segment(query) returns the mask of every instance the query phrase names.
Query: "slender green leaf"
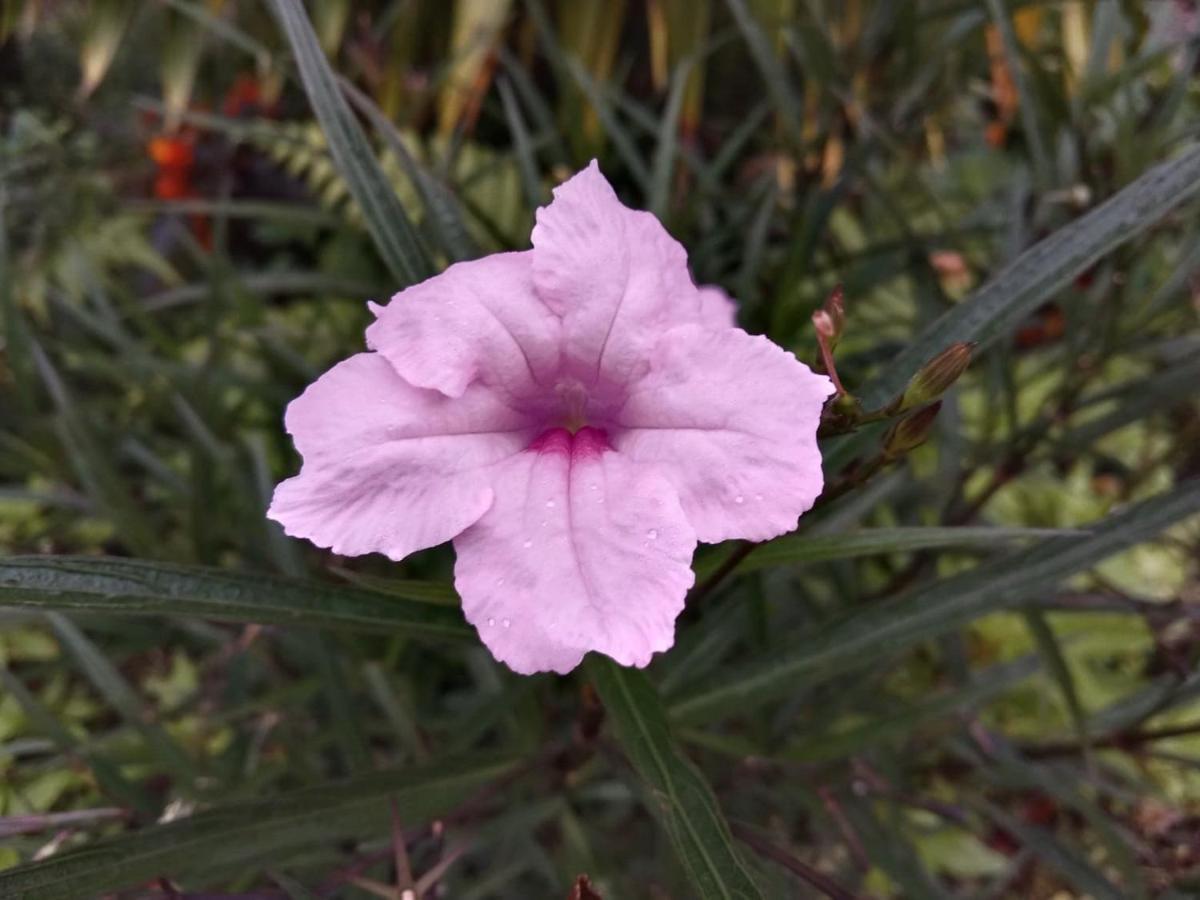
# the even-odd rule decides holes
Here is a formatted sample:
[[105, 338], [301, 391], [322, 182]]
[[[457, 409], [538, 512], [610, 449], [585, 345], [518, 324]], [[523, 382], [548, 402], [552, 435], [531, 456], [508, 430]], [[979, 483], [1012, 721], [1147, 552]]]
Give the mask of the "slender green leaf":
[[388, 832], [388, 799], [394, 800], [404, 823], [411, 825], [445, 813], [483, 786], [512, 768], [512, 760], [492, 759], [379, 772], [276, 795], [272, 797], [220, 806], [164, 825], [159, 825], [0, 873], [0, 896], [37, 900], [63, 900], [134, 887], [162, 876], [182, 883], [202, 882], [217, 872], [236, 867], [267, 868], [273, 861], [347, 837]]
[[65, 754], [82, 758], [90, 768], [100, 789], [112, 799], [130, 807], [147, 816], [155, 815], [158, 811], [155, 801], [148, 792], [125, 777], [118, 766], [85, 743], [62, 724], [54, 712], [46, 706], [8, 669], [0, 666], [0, 684], [5, 694], [15, 700], [36, 730], [47, 737]]
[[411, 220], [381, 168], [369, 142], [346, 101], [300, 0], [271, 0], [271, 7], [293, 50], [305, 89], [328, 142], [333, 159], [365, 217], [372, 237], [386, 265], [403, 287], [418, 282], [432, 274], [432, 267]]
[[1006, 333], [1013, 325], [1032, 312], [1053, 293], [1114, 248], [1147, 230], [1173, 209], [1200, 191], [1200, 146], [1193, 145], [1176, 158], [1151, 169], [1101, 205], [1024, 252], [971, 297], [942, 315], [901, 351], [886, 370], [859, 392], [865, 403], [875, 407], [897, 394], [925, 361], [956, 341], [991, 342]]
[[0, 561], [0, 606], [55, 610], [82, 610], [112, 614], [148, 614], [187, 615], [227, 621], [292, 624], [353, 630], [403, 633], [438, 639], [464, 639], [471, 634], [457, 610], [353, 587], [321, 584], [268, 575], [230, 572], [209, 568], [100, 557], [30, 557], [11, 557]]
[[1041, 186], [1048, 187], [1051, 182], [1051, 170], [1037, 110], [1036, 97], [1030, 89], [1009, 14], [1000, 0], [987, 0], [988, 8], [991, 13], [996, 28], [1001, 38], [1010, 71], [1020, 99], [1018, 106], [1024, 135], [1029, 145], [1031, 160], [1036, 177]]
[[652, 163], [647, 208], [660, 219], [666, 219], [675, 169], [675, 161], [678, 141], [679, 121], [686, 89], [692, 68], [690, 61], [686, 59], [675, 68], [666, 105], [659, 123], [656, 148]]
[[[32, 409], [33, 364], [26, 327], [14, 295], [13, 278], [0, 276], [0, 322], [3, 326], [6, 362], [17, 389], [14, 393], [19, 404], [27, 411]], [[0, 179], [0, 272], [10, 272], [9, 245], [7, 218], [7, 189], [4, 181]]]
[[1109, 881], [1105, 876], [1078, 853], [1060, 842], [1055, 835], [1046, 829], [1024, 823], [1018, 818], [991, 804], [984, 804], [987, 814], [1007, 832], [1017, 839], [1035, 855], [1065, 878], [1074, 887], [1097, 900], [1128, 900], [1128, 896]]
[[705, 779], [675, 743], [658, 694], [642, 672], [620, 666], [606, 658], [591, 656], [587, 665], [616, 733], [632, 765], [650, 792], [652, 810], [666, 831], [700, 898], [759, 898], [763, 896], [735, 846], [728, 826]]
[[890, 742], [898, 742], [929, 721], [946, 717], [961, 709], [975, 710], [1027, 678], [1037, 670], [1036, 660], [1022, 659], [982, 673], [968, 685], [932, 696], [913, 706], [888, 714], [878, 714], [867, 722], [835, 733], [803, 737], [784, 752], [788, 758], [803, 762], [817, 762], [845, 757], [868, 748], [879, 748]]
[[1116, 407], [1100, 416], [1090, 419], [1066, 432], [1060, 440], [1064, 445], [1072, 447], [1090, 447], [1102, 437], [1125, 426], [1159, 412], [1168, 410], [1196, 400], [1195, 385], [1200, 384], [1200, 357], [1194, 357], [1124, 387], [1118, 392], [1106, 395], [1106, 399], [1117, 399], [1121, 401]]
[[76, 661], [79, 667], [100, 694], [121, 716], [127, 723], [141, 733], [151, 751], [187, 787], [195, 780], [196, 772], [191, 761], [180, 746], [172, 739], [162, 727], [148, 718], [146, 706], [143, 701], [101, 650], [68, 619], [58, 613], [49, 613], [47, 618], [58, 640]]
[[649, 188], [650, 174], [646, 163], [638, 149], [634, 138], [617, 117], [608, 96], [608, 85], [597, 81], [577, 59], [567, 58], [566, 63], [567, 70], [593, 108], [615, 150], [627, 167], [631, 176], [645, 192]]
[[545, 191], [538, 174], [538, 168], [532, 142], [513, 89], [507, 76], [498, 80], [498, 88], [509, 131], [512, 137], [514, 156], [516, 160], [524, 195], [529, 209], [534, 210], [545, 203]]
[[184, 198], [168, 200], [147, 199], [127, 201], [124, 207], [132, 211], [152, 213], [197, 214], [243, 219], [254, 219], [329, 228], [343, 226], [345, 221], [343, 217], [303, 203], [243, 200]]
[[981, 756], [971, 748], [957, 748], [957, 754], [972, 760], [980, 777], [1000, 790], [1011, 791], [1015, 789], [1039, 791], [1082, 817], [1093, 830], [1106, 852], [1106, 862], [1117, 869], [1124, 879], [1125, 897], [1145, 898], [1148, 893], [1144, 872], [1138, 862], [1138, 842], [1128, 828], [1095, 798], [1097, 794], [1109, 793], [1116, 797], [1122, 796], [1123, 789], [1111, 790], [1106, 787], [1105, 780], [1086, 776], [1072, 763], [1035, 764], [1023, 758], [1003, 736], [992, 733], [989, 738], [986, 756]]
[[[233, 279], [242, 289], [255, 294], [332, 294], [357, 298], [389, 294], [389, 289], [383, 285], [315, 272], [291, 272], [272, 272], [239, 274]], [[146, 297], [142, 304], [145, 310], [154, 311], [176, 307], [205, 300], [211, 297], [212, 287], [211, 283], [194, 283], [164, 290]]]
[[136, 552], [147, 553], [156, 544], [153, 527], [146, 519], [141, 508], [133, 499], [135, 491], [114, 460], [109, 446], [99, 437], [67, 383], [39, 344], [31, 341], [32, 357], [43, 383], [57, 410], [59, 436], [79, 481], [96, 504], [116, 525], [124, 543]]
[[1085, 712], [1072, 674], [1057, 637], [1044, 612], [1035, 608], [1026, 608], [1023, 614], [1028, 629], [1045, 663], [1048, 671], [1057, 683], [1066, 705], [1085, 757], [1090, 760], [1090, 743]]
[[405, 579], [397, 579], [357, 572], [340, 567], [331, 567], [330, 571], [354, 585], [373, 591], [423, 603], [458, 607], [460, 600], [452, 584], [444, 581]]
[[[960, 548], [994, 549], [1010, 543], [1028, 540], [1079, 537], [1080, 531], [1067, 529], [1011, 528], [979, 526], [961, 527], [911, 527], [877, 528], [846, 534], [803, 534], [789, 535], [764, 543], [738, 567], [737, 571], [746, 572], [782, 565], [830, 561], [893, 553], [904, 553], [927, 549]], [[698, 576], [702, 577], [721, 563], [718, 558], [707, 560], [697, 568]]]
[[916, 850], [910, 838], [900, 826], [899, 813], [894, 804], [880, 804], [846, 793], [838, 798], [839, 817], [843, 823], [839, 826], [852, 835], [861, 846], [864, 857], [888, 875], [899, 889], [900, 896], [933, 900], [953, 900], [953, 895], [935, 879]]
[[200, 2], [188, 2], [188, 0], [163, 0], [163, 5], [173, 9], [193, 19], [223, 42], [240, 50], [254, 59], [262, 70], [269, 66], [270, 49], [230, 21], [229, 16], [210, 10], [207, 4]]
[[785, 68], [773, 49], [770, 41], [745, 0], [726, 0], [727, 5], [767, 86], [768, 91], [783, 122], [794, 137], [801, 134], [801, 104], [793, 87], [790, 83]]
[[772, 657], [704, 685], [674, 704], [673, 713], [683, 720], [697, 720], [730, 711], [749, 709], [793, 690], [798, 679], [824, 677], [870, 662], [880, 651], [894, 652], [945, 632], [988, 612], [1021, 604], [1031, 590], [1044, 590], [1067, 576], [1083, 571], [1105, 558], [1151, 538], [1177, 522], [1200, 513], [1200, 478], [1177, 485], [1173, 490], [1131, 506], [1094, 526], [1088, 534], [1040, 545], [919, 588], [867, 610]]
[[452, 260], [459, 261], [474, 258], [479, 252], [466, 227], [461, 204], [449, 189], [430, 174], [425, 167], [419, 164], [406, 145], [402, 134], [372, 99], [343, 76], [338, 80], [342, 90], [348, 99], [370, 123], [396, 158], [421, 198], [430, 221], [445, 252]]

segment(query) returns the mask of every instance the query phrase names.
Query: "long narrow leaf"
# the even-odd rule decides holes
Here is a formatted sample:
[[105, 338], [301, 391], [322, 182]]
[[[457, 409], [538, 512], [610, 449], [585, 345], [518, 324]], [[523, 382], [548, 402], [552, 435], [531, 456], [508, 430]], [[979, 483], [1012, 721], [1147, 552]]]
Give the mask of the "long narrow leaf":
[[676, 745], [658, 695], [646, 677], [636, 670], [623, 668], [605, 658], [590, 657], [588, 668], [628, 759], [653, 795], [652, 809], [666, 831], [700, 898], [763, 898], [763, 896], [734, 845], [730, 831], [710, 787], [698, 770]]
[[381, 168], [366, 137], [339, 88], [337, 78], [326, 58], [300, 0], [271, 0], [271, 6], [292, 47], [304, 86], [327, 139], [333, 159], [363, 213], [374, 241], [392, 274], [405, 286], [418, 282], [432, 274], [432, 268], [412, 223]]
[[0, 605], [47, 610], [83, 610], [113, 614], [187, 615], [236, 622], [279, 623], [354, 630], [394, 632], [441, 639], [462, 639], [471, 635], [457, 610], [347, 586], [328, 585], [266, 575], [228, 572], [209, 568], [99, 557], [11, 557], [0, 561]]
[[[763, 544], [738, 567], [737, 571], [746, 572], [782, 565], [831, 561], [892, 553], [905, 553], [923, 549], [970, 548], [992, 549], [1023, 540], [1061, 539], [1080, 535], [1076, 530], [1008, 527], [913, 527], [868, 529], [848, 534], [788, 535]], [[696, 568], [700, 576], [719, 565], [719, 560], [713, 559]]]
[[56, 613], [50, 613], [47, 618], [58, 640], [75, 660], [80, 669], [104, 699], [134, 728], [140, 732], [154, 756], [188, 788], [196, 775], [194, 766], [184, 751], [163, 728], [148, 717], [145, 703], [112, 663], [86, 635], [66, 617]]
[[341, 89], [351, 104], [367, 119], [396, 159], [421, 198], [430, 222], [442, 244], [441, 248], [454, 262], [474, 258], [479, 252], [467, 229], [461, 204], [448, 187], [437, 180], [414, 157], [405, 144], [402, 134], [373, 100], [345, 77], [338, 79]]
[[389, 799], [393, 800], [404, 821], [411, 825], [441, 814], [511, 768], [512, 761], [495, 758], [450, 766], [444, 764], [364, 775], [266, 798], [217, 807], [165, 825], [159, 825], [0, 873], [0, 896], [40, 900], [64, 900], [132, 887], [160, 877], [183, 882], [211, 878], [214, 873], [239, 866], [266, 868], [276, 860], [344, 838], [376, 832], [386, 835]]
[[894, 652], [940, 634], [988, 612], [1020, 604], [1030, 590], [1044, 590], [1065, 577], [1087, 569], [1107, 557], [1149, 539], [1187, 517], [1200, 514], [1200, 479], [1179, 484], [1175, 489], [1132, 506], [1096, 525], [1089, 534], [1034, 547], [918, 589], [868, 610], [781, 653], [708, 684], [681, 699], [671, 711], [681, 719], [695, 720], [756, 706], [791, 691], [799, 678], [831, 675], [875, 659], [880, 652]]
[[900, 390], [926, 360], [956, 341], [991, 342], [1043, 303], [1049, 296], [1118, 245], [1144, 232], [1177, 206], [1200, 191], [1200, 146], [1193, 145], [1178, 157], [1150, 170], [1095, 209], [1024, 252], [966, 301], [947, 312], [930, 325], [895, 358], [888, 368], [860, 392], [868, 405], [879, 405]]

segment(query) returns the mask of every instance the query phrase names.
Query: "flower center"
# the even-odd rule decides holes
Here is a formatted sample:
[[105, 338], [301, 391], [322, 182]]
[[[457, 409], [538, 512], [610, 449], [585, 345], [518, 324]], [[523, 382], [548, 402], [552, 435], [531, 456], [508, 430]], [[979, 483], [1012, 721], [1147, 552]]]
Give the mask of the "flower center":
[[578, 432], [569, 432], [563, 428], [553, 428], [541, 434], [532, 443], [528, 449], [541, 454], [555, 453], [564, 454], [576, 460], [599, 456], [611, 449], [607, 435], [603, 430], [584, 425]]
[[586, 387], [576, 378], [564, 378], [556, 384], [555, 391], [559, 399], [562, 417], [561, 426], [573, 435], [588, 424], [586, 414], [588, 403], [588, 393]]

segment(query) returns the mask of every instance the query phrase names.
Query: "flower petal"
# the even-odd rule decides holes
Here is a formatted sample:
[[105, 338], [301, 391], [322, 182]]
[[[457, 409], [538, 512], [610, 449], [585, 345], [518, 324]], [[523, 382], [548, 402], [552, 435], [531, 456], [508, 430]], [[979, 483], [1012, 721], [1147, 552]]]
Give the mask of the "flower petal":
[[542, 435], [528, 451], [497, 467], [495, 504], [481, 520], [454, 540], [457, 553], [455, 580], [465, 614], [495, 656], [521, 674], [550, 670], [567, 673], [590, 651], [602, 652], [624, 665], [645, 666], [654, 652], [665, 650], [673, 644], [675, 622], [694, 577], [690, 565], [696, 538], [669, 484], [652, 471], [638, 466], [609, 448], [603, 433], [587, 427], [573, 436], [561, 428]]
[[508, 408], [498, 396], [483, 385], [473, 385], [458, 400], [407, 384], [381, 355], [362, 352], [334, 366], [289, 405], [284, 422], [304, 460], [300, 474], [278, 485], [268, 515], [283, 525], [286, 532], [347, 556], [380, 551], [396, 561], [411, 553], [447, 541], [478, 520], [492, 504], [490, 467], [527, 447], [533, 435], [524, 416]]
[[477, 377], [513, 396], [528, 392], [530, 388], [548, 377], [558, 365], [561, 323], [535, 293], [532, 280], [532, 252], [494, 254], [474, 261], [456, 263], [439, 275], [397, 293], [386, 307], [372, 306], [378, 319], [366, 329], [368, 346], [382, 354], [408, 382], [416, 386], [438, 390], [450, 396], [460, 396]]
[[716, 542], [733, 538], [764, 540], [794, 529], [801, 514], [810, 508], [824, 486], [816, 434], [824, 401], [834, 392], [828, 377], [815, 374], [791, 354], [764, 338], [732, 327], [718, 330], [686, 325], [663, 335], [654, 352], [652, 370], [631, 388], [626, 404], [614, 419], [613, 444], [620, 453], [640, 462], [656, 465], [676, 487], [683, 507], [702, 542]]
[[701, 300], [687, 268], [685, 252], [652, 214], [625, 208], [594, 162], [554, 190], [554, 202], [538, 210], [533, 234], [533, 281], [541, 299], [563, 319], [566, 360], [575, 374], [591, 377], [604, 373], [608, 380], [620, 383], [644, 369], [645, 352], [664, 328], [700, 319]]
[[699, 323], [714, 328], [732, 327], [736, 326], [737, 305], [731, 296], [722, 288], [716, 285], [704, 285], [697, 287], [700, 305]]

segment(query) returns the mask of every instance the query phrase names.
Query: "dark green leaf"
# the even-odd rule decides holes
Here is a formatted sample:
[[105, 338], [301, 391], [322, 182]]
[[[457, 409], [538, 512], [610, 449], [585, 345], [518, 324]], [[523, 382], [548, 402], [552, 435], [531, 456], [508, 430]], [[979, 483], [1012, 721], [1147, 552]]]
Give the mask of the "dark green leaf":
[[1044, 612], [1028, 607], [1024, 612], [1025, 622], [1046, 665], [1047, 670], [1056, 682], [1062, 694], [1085, 757], [1090, 754], [1090, 747], [1086, 716], [1070, 669], [1057, 637]]
[[660, 219], [666, 219], [674, 176], [679, 120], [686, 89], [692, 68], [691, 62], [685, 61], [674, 70], [666, 107], [660, 119], [655, 152], [652, 163], [647, 208]]
[[513, 152], [516, 159], [522, 186], [528, 208], [534, 210], [545, 203], [544, 190], [538, 172], [538, 167], [531, 139], [515, 95], [507, 77], [499, 79], [498, 87], [506, 120], [513, 143]]
[[749, 50], [754, 63], [760, 71], [778, 113], [792, 135], [800, 135], [801, 106], [783, 64], [772, 47], [771, 42], [745, 0], [725, 0]]
[[430, 221], [444, 250], [451, 259], [457, 261], [474, 258], [479, 252], [466, 227], [460, 203], [450, 190], [420, 165], [409, 151], [400, 132], [373, 100], [345, 78], [339, 78], [340, 87], [349, 100], [368, 120], [398, 161], [421, 198]]
[[267, 575], [229, 572], [209, 568], [99, 557], [31, 557], [12, 557], [0, 561], [0, 606], [55, 610], [83, 610], [113, 614], [153, 614], [186, 615], [228, 621], [290, 624], [365, 631], [395, 632], [440, 639], [468, 639], [471, 633], [456, 610], [347, 586], [328, 585]]
[[1170, 211], [1200, 190], [1200, 146], [1193, 145], [1174, 159], [1149, 170], [1104, 203], [1024, 252], [976, 293], [938, 318], [899, 353], [886, 370], [858, 393], [868, 406], [876, 406], [896, 395], [924, 362], [956, 341], [991, 342], [1002, 335], [1059, 289], [1109, 251], [1150, 228]]
[[1089, 534], [1043, 544], [915, 590], [862, 612], [834, 627], [768, 659], [753, 664], [698, 689], [675, 704], [672, 713], [686, 720], [700, 719], [730, 711], [748, 709], [792, 690], [798, 679], [823, 677], [868, 663], [882, 651], [894, 652], [949, 630], [987, 612], [1020, 604], [1031, 590], [1044, 589], [1070, 575], [1084, 571], [1105, 558], [1151, 538], [1169, 526], [1200, 512], [1200, 480], [1194, 480], [1123, 510], [1094, 526]]
[[1017, 817], [989, 804], [986, 808], [989, 816], [1006, 831], [1066, 879], [1075, 888], [1098, 900], [1127, 900], [1128, 896], [1111, 883], [1105, 876], [1078, 853], [1060, 842], [1055, 835], [1046, 829], [1024, 823]]
[[179, 780], [185, 790], [190, 790], [196, 774], [190, 759], [164, 729], [149, 718], [143, 701], [101, 650], [68, 619], [57, 613], [49, 613], [47, 618], [58, 640], [76, 661], [79, 667], [98, 692], [122, 717], [128, 724], [140, 732], [153, 753]]
[[594, 655], [588, 658], [588, 669], [627, 757], [648, 789], [651, 809], [666, 831], [700, 898], [759, 898], [763, 897], [738, 851], [712, 791], [698, 769], [677, 746], [656, 691], [642, 672], [622, 667], [608, 659]]
[[432, 267], [411, 220], [379, 165], [371, 146], [340, 90], [337, 78], [326, 58], [300, 0], [271, 0], [271, 7], [293, 50], [305, 89], [328, 142], [334, 161], [363, 213], [374, 241], [393, 276], [405, 287], [432, 275]]
[[114, 800], [131, 807], [144, 815], [154, 815], [159, 810], [150, 794], [126, 778], [117, 765], [94, 749], [87, 746], [60, 722], [53, 711], [45, 706], [22, 682], [6, 668], [0, 666], [0, 683], [6, 694], [14, 699], [35, 729], [53, 741], [60, 751], [69, 756], [77, 755], [86, 761], [102, 791]]
[[393, 800], [403, 821], [411, 825], [445, 813], [474, 792], [513, 767], [510, 760], [487, 760], [373, 773], [261, 799], [219, 806], [167, 824], [159, 825], [0, 873], [0, 895], [28, 900], [66, 900], [139, 885], [161, 877], [177, 881], [201, 883], [215, 872], [236, 867], [266, 868], [280, 858], [356, 835], [385, 834], [388, 827], [388, 800]]
[[[789, 535], [770, 541], [757, 548], [738, 568], [739, 573], [782, 565], [829, 561], [937, 548], [994, 549], [1008, 543], [1036, 539], [1060, 539], [1080, 535], [1079, 531], [1060, 529], [981, 527], [904, 527], [871, 529], [849, 534]], [[720, 564], [720, 559], [712, 559], [697, 567], [700, 578]]]
[[957, 710], [975, 710], [1029, 677], [1036, 669], [1036, 662], [1024, 659], [980, 673], [978, 678], [961, 688], [948, 691], [923, 699], [919, 704], [888, 714], [878, 714], [869, 721], [833, 734], [821, 734], [803, 737], [784, 752], [788, 758], [803, 762], [816, 762], [844, 757], [862, 750], [879, 748], [889, 742], [895, 742], [906, 737], [927, 722], [949, 716]]

